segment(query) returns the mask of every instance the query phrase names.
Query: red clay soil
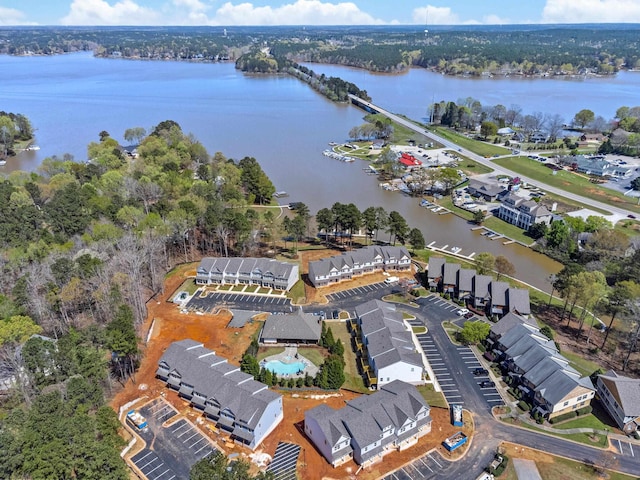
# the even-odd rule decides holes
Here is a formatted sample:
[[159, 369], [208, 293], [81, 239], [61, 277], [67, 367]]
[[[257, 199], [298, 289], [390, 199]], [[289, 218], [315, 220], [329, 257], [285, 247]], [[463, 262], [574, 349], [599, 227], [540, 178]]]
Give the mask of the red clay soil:
[[[248, 324], [242, 328], [225, 328], [232, 316], [227, 312], [214, 315], [198, 315], [194, 313], [182, 313], [176, 304], [167, 301], [186, 279], [195, 275], [195, 264], [179, 267], [165, 281], [165, 292], [148, 303], [148, 319], [139, 332], [140, 337], [147, 341], [142, 347], [142, 360], [134, 382], [130, 381], [115, 395], [110, 404], [117, 411], [123, 405], [133, 400], [144, 397], [150, 400], [162, 394], [181, 412], [192, 420], [201, 415], [154, 377], [158, 362], [163, 353], [172, 342], [188, 338], [199, 341], [233, 364], [238, 364], [253, 335], [260, 327], [260, 323]], [[353, 461], [334, 470], [303, 435], [304, 412], [322, 403], [337, 409], [359, 394], [342, 390], [330, 397], [324, 392], [302, 392], [295, 396], [290, 392], [283, 392], [284, 420], [257, 450], [272, 456], [279, 441], [293, 442], [302, 446], [298, 467], [299, 477], [303, 479], [342, 479], [352, 477], [359, 468]], [[450, 455], [439, 445], [443, 440], [459, 429], [450, 425], [448, 410], [432, 408], [433, 431], [413, 447], [402, 452], [395, 452], [386, 456], [383, 461], [359, 472], [358, 478], [372, 479], [394, 470], [431, 449], [438, 447], [446, 457]], [[385, 277], [377, 273], [317, 291], [307, 287], [307, 299], [321, 300], [325, 294], [379, 281]], [[229, 454], [229, 450], [249, 455], [250, 451], [232, 443], [207, 428], [200, 428]], [[335, 251], [322, 250], [302, 253], [303, 272], [307, 271], [308, 260], [334, 255]], [[408, 272], [400, 275], [410, 277]], [[153, 323], [152, 332], [148, 334]]]

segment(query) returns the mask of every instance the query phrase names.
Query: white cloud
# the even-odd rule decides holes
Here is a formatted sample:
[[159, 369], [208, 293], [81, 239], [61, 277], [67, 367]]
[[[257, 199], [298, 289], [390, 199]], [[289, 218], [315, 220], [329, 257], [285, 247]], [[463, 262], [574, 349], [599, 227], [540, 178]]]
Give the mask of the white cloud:
[[143, 7], [131, 0], [122, 0], [115, 3], [113, 5], [104, 0], [73, 0], [70, 9], [69, 14], [61, 19], [60, 23], [64, 25], [155, 25], [159, 23], [160, 16], [154, 10]]
[[0, 7], [0, 25], [5, 26], [25, 25], [29, 24], [33, 24], [33, 22], [27, 22], [24, 20], [25, 16], [23, 12], [19, 10], [11, 8]]
[[640, 2], [636, 0], [547, 0], [542, 15], [542, 23], [636, 23], [640, 22]]
[[452, 12], [451, 7], [436, 7], [429, 5], [426, 7], [420, 7], [413, 10], [412, 15], [413, 22], [417, 24], [440, 25], [457, 25], [461, 23], [458, 15]]
[[489, 15], [484, 16], [482, 22], [484, 24], [491, 24], [498, 25], [511, 24], [515, 23], [510, 20], [511, 19], [501, 17], [497, 15], [493, 14], [489, 14]]
[[228, 2], [222, 5], [216, 12], [210, 23], [220, 25], [354, 25], [377, 24], [386, 23], [360, 10], [353, 2], [331, 3], [326, 3], [319, 0], [296, 0], [295, 2], [276, 7], [267, 6], [257, 7], [250, 3], [235, 4]]
[[268, 6], [260, 7], [248, 2], [241, 3], [225, 2], [214, 12], [206, 0], [171, 0], [163, 5], [158, 11], [141, 6], [133, 0], [87, 0], [73, 0], [69, 14], [61, 20], [61, 24], [74, 25], [229, 25], [361, 25], [387, 23], [359, 9], [355, 3], [351, 2], [330, 3], [322, 0], [293, 0], [289, 3], [276, 7]]

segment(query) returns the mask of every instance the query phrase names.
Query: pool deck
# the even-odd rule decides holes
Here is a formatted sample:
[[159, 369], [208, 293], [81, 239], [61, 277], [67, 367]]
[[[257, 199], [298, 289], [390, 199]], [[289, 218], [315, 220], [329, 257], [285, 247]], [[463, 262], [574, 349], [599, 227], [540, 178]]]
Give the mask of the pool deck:
[[297, 347], [286, 346], [283, 352], [264, 358], [260, 363], [261, 365], [270, 361], [278, 361], [287, 364], [298, 362], [302, 362], [305, 364], [305, 368], [301, 374], [293, 373], [295, 374], [285, 374], [283, 378], [304, 378], [306, 372], [312, 377], [315, 377], [320, 369], [309, 360], [297, 352]]

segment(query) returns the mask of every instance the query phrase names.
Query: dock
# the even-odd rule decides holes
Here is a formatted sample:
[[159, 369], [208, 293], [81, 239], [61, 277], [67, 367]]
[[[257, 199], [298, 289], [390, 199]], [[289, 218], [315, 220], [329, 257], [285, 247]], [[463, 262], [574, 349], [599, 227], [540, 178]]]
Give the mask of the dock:
[[468, 261], [472, 261], [476, 253], [474, 252], [467, 255], [460, 253], [462, 250], [462, 248], [455, 246], [449, 248], [448, 244], [441, 247], [436, 246], [434, 241], [426, 246], [426, 248], [432, 251], [449, 255], [464, 259]]

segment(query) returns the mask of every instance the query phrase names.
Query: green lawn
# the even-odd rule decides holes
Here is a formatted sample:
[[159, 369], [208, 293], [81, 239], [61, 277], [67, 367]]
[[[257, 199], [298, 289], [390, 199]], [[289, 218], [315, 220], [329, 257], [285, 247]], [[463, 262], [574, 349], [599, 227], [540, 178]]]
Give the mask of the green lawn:
[[637, 199], [630, 197], [625, 197], [622, 193], [591, 183], [587, 178], [569, 171], [561, 170], [555, 173], [540, 162], [522, 156], [518, 157], [495, 159], [495, 163], [534, 180], [559, 188], [569, 192], [591, 198], [607, 204], [635, 211], [640, 213], [640, 207], [637, 203]]
[[577, 370], [581, 375], [590, 375], [601, 367], [597, 364], [580, 356], [580, 355], [571, 352], [563, 351], [560, 353], [569, 360], [571, 366]]
[[427, 328], [423, 326], [413, 326], [412, 329], [413, 332], [417, 334], [427, 333]]
[[426, 401], [432, 407], [448, 408], [446, 400], [441, 392], [436, 392], [432, 384], [424, 384], [416, 387]]
[[[486, 218], [483, 225], [496, 232], [527, 245], [533, 244], [533, 239], [525, 235], [525, 231], [494, 216]], [[446, 197], [438, 201], [438, 204], [450, 210], [458, 216], [468, 221], [473, 220], [473, 213], [458, 207], [454, 205], [450, 197]], [[496, 242], [504, 242], [506, 239], [497, 239]]]
[[461, 159], [457, 162], [459, 168], [469, 176], [485, 174], [491, 173], [495, 169], [490, 168], [467, 157], [458, 152], [453, 153]]
[[182, 284], [177, 290], [178, 292], [181, 291], [186, 291], [191, 295], [193, 295], [197, 290], [200, 286], [196, 284], [194, 279], [186, 279]]
[[505, 155], [511, 154], [511, 150], [501, 146], [486, 143], [473, 139], [472, 139], [443, 127], [434, 127], [430, 129], [440, 136], [472, 152], [482, 156]]
[[615, 224], [614, 229], [623, 233], [631, 237], [640, 236], [640, 222], [636, 220], [626, 219], [620, 221]]
[[364, 393], [368, 393], [368, 390], [365, 386], [363, 379], [358, 371], [356, 361], [356, 356], [352, 349], [351, 335], [347, 329], [346, 322], [333, 322], [330, 324], [334, 338], [335, 340], [340, 339], [344, 345], [345, 375], [345, 383], [343, 384], [343, 388], [354, 391]]
[[305, 294], [304, 281], [300, 280], [295, 283], [293, 287], [287, 292], [287, 297], [293, 301], [291, 302], [298, 303], [304, 303], [305, 299]]
[[323, 363], [326, 356], [325, 354], [325, 350], [321, 348], [302, 347], [298, 347], [297, 351], [301, 355], [308, 359], [315, 365], [319, 367]]
[[[544, 433], [560, 438], [569, 439], [579, 443], [602, 448], [606, 447], [608, 443], [607, 437], [604, 435], [596, 435], [596, 439], [592, 439], [591, 434], [585, 434], [581, 433], [575, 434], [563, 434], [545, 431], [530, 424], [525, 422], [518, 422], [517, 425], [527, 429]], [[509, 418], [506, 418], [502, 421], [513, 424], [513, 419]]]
[[[608, 471], [606, 477], [602, 477], [591, 465], [588, 465], [584, 462], [579, 462], [560, 457], [553, 456], [554, 462], [536, 462], [540, 474], [543, 480], [555, 480], [559, 479], [566, 480], [595, 480], [605, 478], [612, 480], [633, 480], [637, 478], [636, 476], [630, 476], [619, 473]], [[589, 459], [597, 464], [609, 454], [603, 452], [599, 458]], [[615, 468], [615, 463], [609, 466]]]
[[561, 430], [576, 428], [592, 428], [598, 430], [612, 430], [609, 426], [604, 423], [593, 414], [581, 416], [569, 421], [558, 424], [553, 425], [553, 429], [554, 428]]
[[284, 352], [286, 348], [282, 347], [269, 347], [263, 349], [261, 348], [256, 357], [258, 361], [259, 362], [265, 358], [270, 356], [279, 354]]

